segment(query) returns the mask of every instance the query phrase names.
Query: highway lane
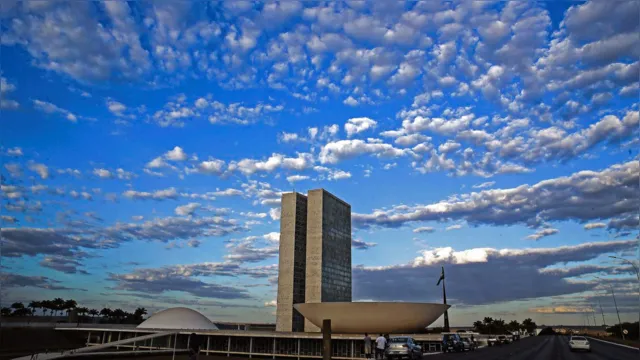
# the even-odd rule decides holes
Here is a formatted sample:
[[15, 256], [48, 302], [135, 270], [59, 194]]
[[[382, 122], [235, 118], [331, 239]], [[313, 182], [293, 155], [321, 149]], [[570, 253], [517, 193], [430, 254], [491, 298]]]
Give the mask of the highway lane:
[[594, 340], [590, 340], [592, 347], [591, 353], [583, 352], [570, 352], [568, 344], [568, 337], [559, 335], [557, 336], [545, 336], [524, 338], [511, 344], [493, 347], [487, 347], [479, 349], [474, 352], [456, 353], [444, 354], [425, 356], [424, 360], [456, 359], [471, 360], [479, 359], [486, 360], [589, 360], [636, 360], [640, 358], [640, 351], [609, 344]]

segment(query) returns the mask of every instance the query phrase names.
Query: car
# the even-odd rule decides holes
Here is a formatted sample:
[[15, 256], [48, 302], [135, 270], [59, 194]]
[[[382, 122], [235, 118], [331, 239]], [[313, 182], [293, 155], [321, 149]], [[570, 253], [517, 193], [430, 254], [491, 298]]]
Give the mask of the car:
[[509, 344], [511, 342], [509, 338], [505, 335], [499, 335], [497, 338], [498, 341], [502, 344]]
[[464, 352], [464, 344], [461, 339], [460, 335], [455, 333], [444, 333], [442, 340], [442, 351], [446, 353], [447, 352]]
[[584, 351], [591, 352], [591, 348], [588, 339], [582, 336], [571, 336], [569, 342], [570, 351], [574, 352], [575, 351], [580, 350]]
[[487, 342], [488, 346], [492, 346], [499, 345], [502, 343], [497, 339], [497, 337], [493, 335], [489, 335]]
[[469, 337], [464, 336], [460, 338], [462, 342], [465, 350], [474, 351], [475, 351], [476, 347], [477, 347], [475, 341], [474, 341]]
[[418, 345], [416, 343], [414, 339], [410, 337], [393, 337], [389, 339], [388, 349], [387, 347], [386, 351], [386, 355], [387, 359], [400, 359], [404, 358], [413, 360], [422, 358], [422, 348]]

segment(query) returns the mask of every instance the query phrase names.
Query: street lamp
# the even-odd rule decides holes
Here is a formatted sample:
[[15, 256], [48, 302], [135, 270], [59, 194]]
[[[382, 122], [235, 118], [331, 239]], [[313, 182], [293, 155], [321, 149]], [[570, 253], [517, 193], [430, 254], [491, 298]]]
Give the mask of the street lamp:
[[611, 258], [619, 260], [623, 262], [631, 265], [634, 269], [638, 278], [639, 281], [640, 279], [640, 270], [636, 264], [633, 261], [619, 257], [615, 256], [608, 256]]
[[[638, 267], [635, 262], [619, 257], [610, 255], [609, 257], [629, 264], [633, 267], [636, 272], [637, 278], [638, 278], [639, 290], [640, 290], [640, 271]], [[639, 335], [640, 333], [640, 311], [639, 313]], [[640, 299], [640, 292], [639, 293], [639, 301]]]
[[[620, 318], [616, 300], [614, 292], [613, 287], [610, 283], [609, 285], [611, 290], [615, 308], [619, 322], [619, 326], [621, 334], [623, 340], [625, 340], [625, 338]], [[594, 275], [594, 277], [600, 280], [605, 281], [605, 280], [599, 277]]]

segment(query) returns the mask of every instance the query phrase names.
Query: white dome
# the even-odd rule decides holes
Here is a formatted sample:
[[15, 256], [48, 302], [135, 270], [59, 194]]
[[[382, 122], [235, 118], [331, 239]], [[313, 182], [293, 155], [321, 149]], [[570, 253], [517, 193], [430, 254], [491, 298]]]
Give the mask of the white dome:
[[176, 307], [172, 308], [166, 309], [154, 314], [146, 320], [136, 327], [139, 329], [178, 329], [182, 330], [186, 329], [211, 330], [218, 330], [218, 328], [206, 317], [197, 311], [188, 308], [180, 307]]

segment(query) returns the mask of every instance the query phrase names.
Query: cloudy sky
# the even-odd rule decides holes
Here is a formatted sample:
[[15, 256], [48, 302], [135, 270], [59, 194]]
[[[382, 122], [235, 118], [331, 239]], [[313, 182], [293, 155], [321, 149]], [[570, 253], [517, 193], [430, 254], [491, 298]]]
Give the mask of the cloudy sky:
[[638, 260], [638, 210], [640, 206], [638, 151], [640, 51], [638, 1], [554, 2], [455, 2], [446, 5], [374, 1], [257, 3], [238, 1], [224, 3], [20, 2], [3, 1], [0, 7], [1, 46], [2, 304], [58, 297], [73, 298], [84, 306], [158, 309], [185, 304], [218, 321], [275, 321], [280, 193], [323, 187], [351, 204], [353, 212], [353, 296], [360, 301], [442, 301], [437, 282], [441, 265], [446, 267], [452, 325], [466, 325], [484, 316], [579, 324], [600, 303], [610, 324], [615, 322], [609, 285], [615, 288], [622, 319], [637, 320], [638, 286], [632, 267], [614, 261], [609, 255]]

